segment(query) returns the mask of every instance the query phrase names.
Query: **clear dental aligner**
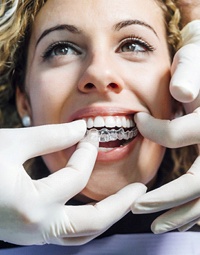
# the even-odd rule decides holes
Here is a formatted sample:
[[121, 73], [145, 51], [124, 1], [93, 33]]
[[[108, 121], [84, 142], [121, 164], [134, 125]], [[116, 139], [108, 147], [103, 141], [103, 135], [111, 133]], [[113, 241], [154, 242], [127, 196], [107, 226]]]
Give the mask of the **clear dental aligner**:
[[94, 128], [91, 129], [87, 131], [87, 133], [90, 132], [94, 131], [98, 131], [99, 135], [99, 142], [108, 142], [118, 140], [127, 140], [131, 139], [136, 136], [137, 136], [138, 132], [137, 128], [135, 127], [131, 130], [129, 130], [125, 131], [124, 128], [121, 128], [117, 130], [113, 129], [101, 128], [103, 129], [98, 130]]

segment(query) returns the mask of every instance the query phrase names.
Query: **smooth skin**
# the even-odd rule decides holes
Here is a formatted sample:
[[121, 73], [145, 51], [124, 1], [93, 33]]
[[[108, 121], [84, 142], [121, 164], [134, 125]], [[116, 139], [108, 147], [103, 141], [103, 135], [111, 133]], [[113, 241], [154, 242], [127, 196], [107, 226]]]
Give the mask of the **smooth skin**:
[[[169, 118], [173, 117], [172, 106], [172, 101], [169, 91], [170, 69], [171, 62], [166, 39], [166, 34], [162, 11], [155, 1], [151, 0], [116, 0], [100, 0], [96, 1], [90, 0], [49, 0], [41, 10], [35, 20], [28, 50], [28, 59], [26, 79], [26, 95], [18, 91], [17, 98], [19, 112], [21, 116], [27, 114], [31, 116], [33, 125], [39, 125], [69, 122], [75, 119], [79, 119], [98, 116], [132, 116], [137, 112], [147, 112], [158, 118]], [[108, 152], [99, 152], [95, 166], [86, 188], [80, 194], [93, 200], [100, 200], [118, 191], [130, 183], [140, 182], [145, 184], [152, 185], [165, 151], [163, 147], [139, 135], [131, 142], [124, 146], [115, 148]], [[70, 148], [59, 152], [44, 156], [44, 160], [50, 171], [55, 172], [66, 164], [74, 149]]]

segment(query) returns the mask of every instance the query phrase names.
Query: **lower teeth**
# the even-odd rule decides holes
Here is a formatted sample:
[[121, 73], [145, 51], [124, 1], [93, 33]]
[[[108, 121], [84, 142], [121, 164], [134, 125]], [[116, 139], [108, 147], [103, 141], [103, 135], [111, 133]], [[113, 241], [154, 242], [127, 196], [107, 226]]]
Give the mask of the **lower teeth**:
[[87, 133], [94, 131], [98, 131], [99, 135], [99, 142], [107, 142], [119, 140], [129, 140], [137, 136], [138, 132], [137, 128], [135, 127], [131, 130], [127, 130], [126, 132], [123, 128], [117, 129], [119, 130], [112, 129], [110, 130], [106, 128], [102, 128], [101, 130], [98, 130], [94, 128], [89, 130], [87, 130]]

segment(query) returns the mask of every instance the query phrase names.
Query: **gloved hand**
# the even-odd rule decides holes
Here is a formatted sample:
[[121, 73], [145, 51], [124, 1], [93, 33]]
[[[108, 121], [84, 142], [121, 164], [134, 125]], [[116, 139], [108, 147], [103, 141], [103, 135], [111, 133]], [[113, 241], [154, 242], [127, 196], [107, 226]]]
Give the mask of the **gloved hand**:
[[[178, 228], [183, 231], [193, 226], [200, 218], [200, 156], [198, 156], [188, 172], [177, 179], [154, 190], [147, 193], [137, 200], [132, 206], [133, 213], [139, 214], [156, 212], [171, 208], [171, 210], [158, 217], [152, 224], [152, 231], [155, 233], [163, 233]], [[156, 142], [157, 143], [170, 148], [180, 147], [196, 143], [200, 143], [200, 135], [199, 131], [200, 121], [200, 107], [195, 112], [180, 118], [171, 121], [165, 120], [158, 120], [145, 113], [139, 113], [135, 119], [139, 130], [143, 136]]]
[[144, 185], [138, 184], [129, 185], [118, 193], [98, 203], [92, 205], [76, 206], [66, 206], [65, 203], [83, 189], [87, 183], [91, 173], [97, 156], [98, 138], [97, 134], [91, 134], [85, 138], [79, 143], [77, 148], [65, 167], [46, 178], [38, 180], [32, 180], [23, 168], [23, 163], [30, 158], [63, 149], [77, 143], [84, 135], [86, 131], [86, 126], [85, 122], [81, 120], [69, 124], [53, 125], [19, 129], [0, 129], [0, 233], [0, 239], [9, 242], [21, 245], [26, 245], [50, 243], [64, 245], [72, 245], [85, 243], [104, 231], [128, 212], [133, 201], [146, 191]]
[[[183, 40], [183, 46], [176, 54], [172, 67], [172, 72], [173, 76], [171, 81], [170, 90], [173, 96], [178, 100], [185, 103], [184, 105], [187, 115], [171, 121], [167, 120], [158, 120], [145, 113], [140, 113], [136, 116], [135, 120], [142, 135], [166, 147], [175, 148], [194, 144], [198, 144], [199, 154], [200, 152], [200, 97], [199, 93], [200, 83], [199, 67], [200, 51], [200, 21], [193, 21], [186, 26], [182, 32]], [[188, 172], [177, 179], [157, 189], [146, 194], [140, 198], [133, 205], [131, 210], [135, 213], [149, 213], [163, 210], [173, 208], [156, 219], [151, 226], [154, 233], [163, 233], [177, 228], [182, 231], [187, 230], [199, 221], [200, 215], [200, 156], [198, 156]]]
[[199, 64], [200, 54], [200, 20], [195, 20], [186, 25], [181, 32], [182, 40], [182, 45], [175, 55], [173, 61], [171, 70], [172, 76], [170, 87], [170, 91], [173, 97], [179, 101], [184, 103], [188, 103], [194, 101], [199, 94], [200, 86]]

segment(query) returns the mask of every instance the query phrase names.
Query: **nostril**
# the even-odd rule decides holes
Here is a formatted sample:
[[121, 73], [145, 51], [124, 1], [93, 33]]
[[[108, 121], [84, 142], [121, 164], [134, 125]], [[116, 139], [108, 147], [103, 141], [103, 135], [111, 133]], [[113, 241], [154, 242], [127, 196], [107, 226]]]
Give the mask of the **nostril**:
[[107, 92], [112, 91], [116, 93], [118, 93], [122, 90], [121, 85], [120, 87], [117, 83], [111, 82], [112, 83], [107, 83], [107, 85], [105, 85], [102, 81], [102, 83], [100, 82], [96, 84], [91, 82], [87, 82], [89, 83], [86, 83], [82, 89], [86, 92], [94, 91], [95, 89], [99, 91], [100, 92], [106, 93]]
[[85, 86], [86, 89], [91, 89], [95, 86], [91, 83], [87, 83]]
[[118, 87], [118, 85], [114, 83], [110, 83], [109, 86], [109, 87], [113, 89], [117, 89]]

